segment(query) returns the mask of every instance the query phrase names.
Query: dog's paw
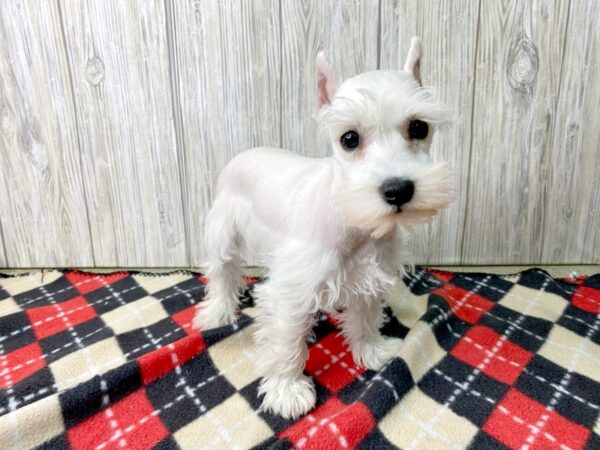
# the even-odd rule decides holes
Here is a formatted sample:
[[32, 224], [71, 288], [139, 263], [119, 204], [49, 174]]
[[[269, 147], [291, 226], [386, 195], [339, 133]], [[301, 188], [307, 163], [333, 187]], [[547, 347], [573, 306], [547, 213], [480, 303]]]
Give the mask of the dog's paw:
[[295, 419], [305, 414], [313, 408], [316, 402], [316, 395], [314, 386], [312, 380], [303, 374], [300, 378], [278, 377], [266, 377], [261, 380], [259, 391], [259, 396], [264, 395], [262, 403], [262, 408], [267, 411], [277, 414], [287, 419]]
[[207, 330], [233, 324], [237, 318], [235, 310], [233, 311], [224, 308], [216, 303], [204, 302], [199, 305], [193, 321], [193, 328], [200, 330]]
[[377, 337], [357, 345], [352, 350], [354, 362], [358, 365], [373, 370], [379, 370], [391, 359], [397, 356], [402, 346], [403, 340], [399, 338], [386, 338], [382, 336]]

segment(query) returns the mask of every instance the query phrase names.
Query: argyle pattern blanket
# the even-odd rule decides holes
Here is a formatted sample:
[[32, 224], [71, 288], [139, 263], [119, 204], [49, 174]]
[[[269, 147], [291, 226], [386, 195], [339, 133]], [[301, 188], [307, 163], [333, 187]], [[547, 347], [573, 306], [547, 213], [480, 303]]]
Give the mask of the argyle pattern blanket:
[[128, 272], [101, 275], [71, 271], [54, 271], [0, 279], [0, 449], [150, 449], [302, 448], [417, 449], [600, 449], [600, 275], [556, 280], [538, 268], [511, 276], [451, 273], [419, 269], [389, 295], [383, 334], [405, 338], [399, 355], [377, 373], [355, 366], [333, 318], [322, 314], [311, 340], [306, 372], [314, 378], [318, 395], [317, 407], [299, 420], [289, 421], [261, 411], [257, 391], [258, 379], [254, 356], [252, 287], [260, 280], [247, 279], [243, 310], [237, 324], [200, 333], [190, 327], [195, 308], [202, 302], [206, 280], [201, 275], [185, 272], [157, 275]]

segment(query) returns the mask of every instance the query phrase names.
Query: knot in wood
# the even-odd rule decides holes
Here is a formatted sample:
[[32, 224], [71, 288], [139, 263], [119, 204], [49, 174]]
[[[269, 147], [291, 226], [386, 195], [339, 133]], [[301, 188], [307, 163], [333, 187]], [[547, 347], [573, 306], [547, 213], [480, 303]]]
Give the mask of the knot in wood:
[[530, 95], [535, 84], [537, 77], [539, 62], [538, 53], [535, 45], [529, 37], [520, 37], [514, 44], [508, 53], [506, 72], [508, 80], [512, 88], [519, 92]]
[[563, 211], [563, 216], [564, 214], [565, 219], [571, 219], [573, 215], [573, 208], [570, 206], [566, 206]]
[[87, 82], [94, 86], [96, 86], [101, 83], [104, 77], [105, 71], [104, 65], [102, 60], [99, 57], [95, 56], [87, 61], [85, 68], [85, 78]]

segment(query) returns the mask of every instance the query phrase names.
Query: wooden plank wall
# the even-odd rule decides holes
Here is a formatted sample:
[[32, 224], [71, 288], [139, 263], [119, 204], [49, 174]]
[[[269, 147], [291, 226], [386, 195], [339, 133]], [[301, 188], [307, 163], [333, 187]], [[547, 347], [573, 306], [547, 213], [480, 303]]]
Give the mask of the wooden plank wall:
[[9, 1], [0, 4], [0, 218], [5, 259], [4, 264], [11, 267], [77, 265], [93, 265], [92, 243], [82, 169], [82, 153], [80, 143], [80, 132], [63, 32], [62, 19], [56, 3]]
[[412, 244], [420, 264], [552, 264], [600, 263], [600, 134], [598, 114], [600, 94], [600, 11], [593, 0], [515, 0], [504, 2], [433, 0], [365, 0], [356, 2], [301, 0], [184, 0], [144, 1], [8, 0], [0, 3], [0, 267], [78, 266], [83, 267], [198, 267], [203, 259], [201, 244], [204, 216], [211, 203], [217, 174], [230, 158], [246, 148], [259, 145], [283, 146], [307, 156], [327, 156], [327, 145], [311, 118], [316, 102], [313, 58], [323, 48], [341, 80], [364, 70], [401, 68], [411, 35], [421, 35], [424, 44], [423, 79], [453, 111], [454, 125], [434, 138], [433, 158], [449, 160], [457, 170], [457, 203], [416, 234]]

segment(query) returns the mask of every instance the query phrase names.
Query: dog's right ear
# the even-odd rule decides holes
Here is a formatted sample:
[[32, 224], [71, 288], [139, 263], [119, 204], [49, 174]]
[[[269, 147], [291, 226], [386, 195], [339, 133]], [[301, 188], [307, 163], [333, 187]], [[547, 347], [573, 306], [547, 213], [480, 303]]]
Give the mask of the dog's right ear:
[[404, 70], [412, 75], [419, 84], [421, 84], [420, 69], [420, 64], [423, 51], [421, 42], [419, 38], [415, 36], [411, 40], [411, 46], [409, 50], [407, 58], [404, 66]]
[[337, 89], [337, 82], [322, 50], [317, 55], [315, 60], [317, 85], [318, 89], [318, 102], [317, 111], [319, 111], [330, 104], [333, 99], [335, 92]]

